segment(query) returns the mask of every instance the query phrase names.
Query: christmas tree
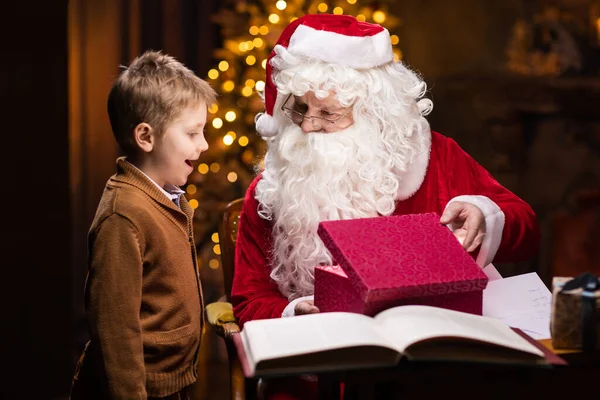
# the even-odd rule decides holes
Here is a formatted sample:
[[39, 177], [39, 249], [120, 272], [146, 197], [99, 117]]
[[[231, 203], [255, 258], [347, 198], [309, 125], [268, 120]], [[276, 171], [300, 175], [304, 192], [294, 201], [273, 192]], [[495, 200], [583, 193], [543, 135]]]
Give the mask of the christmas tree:
[[[230, 201], [243, 196], [255, 174], [265, 150], [264, 142], [254, 129], [254, 116], [263, 110], [262, 94], [265, 84], [265, 71], [267, 59], [282, 31], [291, 21], [305, 14], [327, 13], [352, 15], [361, 21], [375, 22], [387, 28], [390, 32], [393, 46], [399, 42], [393, 30], [400, 25], [400, 20], [388, 14], [389, 1], [349, 0], [253, 0], [226, 0], [218, 14], [212, 18], [220, 27], [224, 45], [215, 54], [218, 64], [208, 72], [208, 80], [219, 94], [218, 105], [210, 105], [206, 133], [209, 149], [201, 158], [186, 187], [187, 197], [196, 210], [194, 223], [199, 265], [203, 268], [203, 277], [208, 285], [215, 275], [209, 272], [220, 268], [220, 249], [217, 231], [219, 219], [218, 210]], [[394, 48], [396, 59], [401, 59], [401, 50]]]

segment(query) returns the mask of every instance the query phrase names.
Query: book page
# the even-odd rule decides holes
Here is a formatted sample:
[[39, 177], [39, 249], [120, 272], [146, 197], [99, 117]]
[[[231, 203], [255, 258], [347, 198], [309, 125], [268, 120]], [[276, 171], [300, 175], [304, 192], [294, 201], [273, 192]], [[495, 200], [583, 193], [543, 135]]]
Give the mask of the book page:
[[489, 282], [483, 292], [483, 315], [503, 321], [506, 325], [520, 329], [530, 336], [535, 339], [547, 339], [551, 338], [550, 329], [552, 295], [536, 272], [532, 272]]
[[380, 334], [372, 318], [360, 314], [331, 312], [327, 313], [305, 315], [292, 317], [249, 321], [244, 326], [242, 333], [245, 337], [244, 341], [250, 348], [252, 362], [258, 363], [263, 360], [317, 352], [326, 350], [358, 346], [378, 346], [392, 348]]
[[398, 351], [402, 352], [412, 344], [424, 340], [439, 337], [450, 337], [477, 340], [488, 343], [492, 343], [529, 353], [543, 356], [542, 352], [503, 323], [495, 319], [441, 308], [425, 306], [399, 306], [382, 312], [375, 317], [375, 319], [390, 342], [397, 346]]

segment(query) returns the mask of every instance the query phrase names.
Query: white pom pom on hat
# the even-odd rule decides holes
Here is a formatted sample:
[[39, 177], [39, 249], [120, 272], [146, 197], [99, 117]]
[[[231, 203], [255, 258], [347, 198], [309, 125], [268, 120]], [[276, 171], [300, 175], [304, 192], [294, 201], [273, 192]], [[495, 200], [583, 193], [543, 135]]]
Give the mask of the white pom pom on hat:
[[[389, 32], [380, 25], [359, 21], [354, 17], [347, 15], [319, 14], [310, 14], [296, 19], [285, 28], [278, 40], [277, 45], [286, 48], [290, 53], [323, 61], [347, 66], [358, 69], [368, 69], [392, 62], [394, 58]], [[278, 92], [272, 79], [272, 71], [271, 60], [276, 54], [274, 50], [269, 55], [266, 68], [266, 82], [264, 94], [265, 112], [257, 115], [255, 119], [256, 130], [262, 137], [271, 137], [276, 135], [280, 129], [273, 115], [273, 111]]]

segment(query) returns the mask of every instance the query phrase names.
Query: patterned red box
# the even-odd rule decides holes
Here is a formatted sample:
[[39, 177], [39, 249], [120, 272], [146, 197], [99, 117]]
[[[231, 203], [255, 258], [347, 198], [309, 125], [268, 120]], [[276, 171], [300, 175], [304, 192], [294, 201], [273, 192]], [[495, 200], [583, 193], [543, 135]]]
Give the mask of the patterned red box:
[[315, 304], [322, 312], [335, 311], [356, 312], [372, 316], [385, 309], [399, 305], [416, 304], [437, 306], [481, 315], [483, 290], [487, 284], [487, 277], [446, 226], [441, 225], [439, 221], [440, 216], [433, 213], [321, 222], [318, 233], [339, 267], [315, 267]]

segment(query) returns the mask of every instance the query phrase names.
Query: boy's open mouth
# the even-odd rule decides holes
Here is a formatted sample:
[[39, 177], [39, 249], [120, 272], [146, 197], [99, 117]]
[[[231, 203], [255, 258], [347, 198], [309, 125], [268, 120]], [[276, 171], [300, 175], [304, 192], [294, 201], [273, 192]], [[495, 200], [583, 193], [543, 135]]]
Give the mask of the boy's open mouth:
[[189, 160], [185, 160], [185, 163], [189, 165], [191, 167], [193, 167], [193, 165], [191, 161]]

